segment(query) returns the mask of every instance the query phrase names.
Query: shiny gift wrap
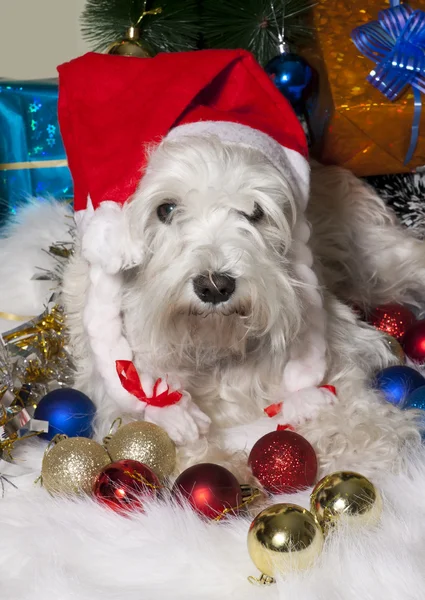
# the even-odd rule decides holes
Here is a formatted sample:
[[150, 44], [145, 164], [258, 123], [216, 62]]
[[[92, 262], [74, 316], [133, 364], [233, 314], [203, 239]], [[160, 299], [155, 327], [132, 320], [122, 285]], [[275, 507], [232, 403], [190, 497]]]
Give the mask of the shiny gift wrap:
[[[393, 102], [389, 100], [366, 79], [375, 66], [374, 62], [363, 55], [356, 47], [351, 38], [352, 29], [378, 19], [379, 12], [389, 7], [389, 0], [366, 0], [360, 3], [340, 0], [318, 0], [313, 10], [314, 26], [317, 32], [317, 43], [315, 48], [305, 52], [305, 57], [319, 73], [320, 92], [311, 118], [314, 138], [313, 154], [326, 164], [338, 164], [350, 169], [359, 176], [396, 173], [410, 171], [425, 164], [425, 115], [423, 110], [419, 131], [419, 138], [412, 160], [405, 166], [404, 162], [410, 143], [414, 110], [413, 89], [407, 86], [406, 92]], [[425, 0], [412, 0], [409, 4], [414, 9], [425, 10]]]
[[27, 82], [11, 82], [0, 79], [0, 207], [0, 219], [9, 213], [15, 211], [17, 206], [26, 201], [30, 196], [45, 197], [50, 195], [59, 199], [71, 199], [73, 195], [72, 179], [68, 168], [64, 149], [59, 129], [57, 113], [58, 87], [55, 80]]

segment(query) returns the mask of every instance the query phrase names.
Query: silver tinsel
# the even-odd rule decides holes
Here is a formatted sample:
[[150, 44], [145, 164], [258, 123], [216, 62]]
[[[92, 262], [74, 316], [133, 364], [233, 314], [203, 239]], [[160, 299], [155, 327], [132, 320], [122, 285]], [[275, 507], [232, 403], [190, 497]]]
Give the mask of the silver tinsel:
[[382, 198], [395, 212], [403, 225], [411, 229], [413, 233], [422, 239], [425, 239], [425, 174], [415, 173], [405, 173], [407, 174], [377, 176], [367, 178], [368, 183], [374, 187]]

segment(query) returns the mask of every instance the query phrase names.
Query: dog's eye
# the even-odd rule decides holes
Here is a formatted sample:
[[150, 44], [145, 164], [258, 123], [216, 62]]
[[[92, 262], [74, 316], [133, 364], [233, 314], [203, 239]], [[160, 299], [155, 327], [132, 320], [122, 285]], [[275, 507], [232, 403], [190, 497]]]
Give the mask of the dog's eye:
[[254, 210], [252, 214], [249, 214], [242, 212], [241, 213], [249, 222], [254, 224], [259, 222], [260, 221], [261, 221], [264, 216], [264, 212], [260, 205], [256, 202], [254, 205]]
[[164, 223], [169, 223], [171, 220], [173, 211], [174, 211], [176, 207], [176, 203], [172, 202], [167, 202], [169, 203], [164, 203], [157, 207], [157, 215], [160, 221]]

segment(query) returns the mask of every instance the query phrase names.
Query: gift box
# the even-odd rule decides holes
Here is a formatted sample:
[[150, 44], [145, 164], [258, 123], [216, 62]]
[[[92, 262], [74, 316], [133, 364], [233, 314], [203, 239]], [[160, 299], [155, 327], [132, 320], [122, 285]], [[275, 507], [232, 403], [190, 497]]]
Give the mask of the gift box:
[[[337, 164], [350, 169], [360, 176], [406, 172], [425, 165], [425, 110], [422, 111], [419, 127], [419, 136], [412, 159], [404, 165], [410, 143], [415, 109], [412, 85], [407, 85], [404, 93], [392, 102], [366, 79], [369, 73], [376, 68], [383, 53], [377, 53], [374, 61], [364, 55], [353, 42], [351, 36], [354, 29], [377, 20], [379, 12], [390, 7], [388, 0], [366, 0], [359, 2], [341, 0], [318, 0], [313, 9], [313, 26], [318, 35], [315, 48], [306, 51], [304, 55], [318, 73], [319, 88], [317, 101], [311, 115], [311, 125], [314, 141], [312, 154], [326, 164]], [[416, 0], [409, 4], [414, 9], [425, 10], [425, 0]], [[423, 55], [423, 50], [413, 41], [416, 48]], [[381, 33], [379, 22], [374, 31]]]
[[50, 196], [60, 199], [73, 199], [73, 186], [59, 129], [57, 113], [58, 89], [56, 80], [22, 82], [0, 80], [0, 220], [32, 196], [43, 198]]

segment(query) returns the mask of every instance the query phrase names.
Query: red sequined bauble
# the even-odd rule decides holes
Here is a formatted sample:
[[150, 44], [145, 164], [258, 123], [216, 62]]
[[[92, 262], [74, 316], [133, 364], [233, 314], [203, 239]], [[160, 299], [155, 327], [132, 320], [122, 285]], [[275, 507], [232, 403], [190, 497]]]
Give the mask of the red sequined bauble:
[[211, 519], [219, 519], [228, 514], [237, 512], [242, 502], [242, 495], [240, 486], [234, 475], [229, 471], [223, 467], [216, 464], [208, 463], [203, 463], [187, 468], [177, 479], [173, 487], [172, 493], [178, 498], [184, 497], [196, 511]]
[[411, 326], [415, 323], [416, 319], [415, 315], [406, 307], [396, 304], [388, 304], [386, 305], [378, 306], [369, 313], [366, 320], [377, 329], [399, 340], [400, 340]]
[[424, 363], [425, 361], [425, 320], [419, 320], [407, 331], [402, 341], [402, 346], [406, 355], [415, 362]]
[[318, 467], [316, 454], [312, 446], [304, 437], [290, 430], [278, 430], [265, 435], [256, 442], [249, 455], [249, 464], [254, 475], [266, 490], [272, 493], [292, 493], [310, 487], [315, 483]]
[[157, 477], [153, 471], [147, 466], [135, 460], [121, 460], [112, 463], [103, 468], [97, 477], [93, 489], [94, 495], [100, 502], [107, 505], [117, 511], [138, 510], [143, 509], [143, 502], [147, 497], [151, 497], [157, 494], [161, 486]]

